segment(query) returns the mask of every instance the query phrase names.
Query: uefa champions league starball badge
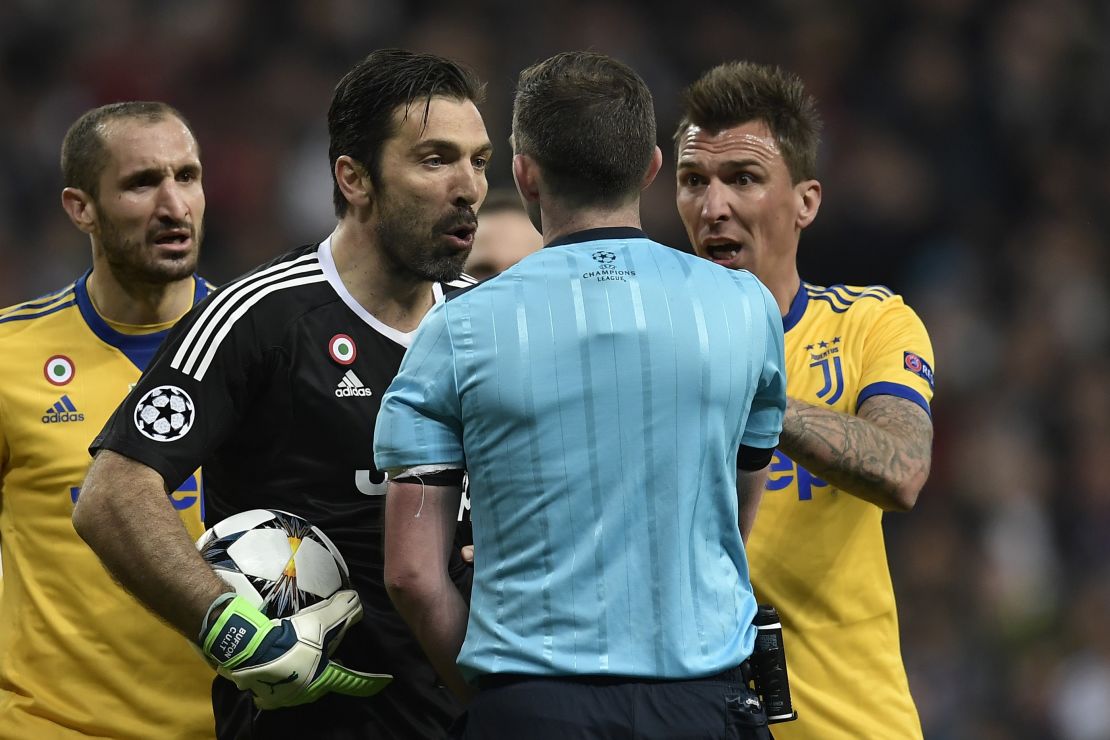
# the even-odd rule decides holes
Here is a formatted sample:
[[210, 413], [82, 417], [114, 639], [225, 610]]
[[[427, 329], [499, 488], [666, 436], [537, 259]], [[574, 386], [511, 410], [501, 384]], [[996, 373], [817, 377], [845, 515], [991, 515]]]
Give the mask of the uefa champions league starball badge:
[[145, 393], [136, 406], [134, 416], [135, 426], [143, 435], [155, 441], [164, 442], [174, 441], [185, 436], [192, 427], [195, 417], [195, 409], [192, 399], [184, 390], [175, 386], [166, 385], [157, 387]]

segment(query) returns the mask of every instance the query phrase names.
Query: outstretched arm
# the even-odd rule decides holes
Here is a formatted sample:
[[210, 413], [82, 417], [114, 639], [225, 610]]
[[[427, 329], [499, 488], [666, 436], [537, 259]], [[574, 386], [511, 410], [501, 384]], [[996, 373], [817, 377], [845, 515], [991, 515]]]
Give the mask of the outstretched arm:
[[864, 401], [855, 417], [792, 399], [788, 401], [779, 448], [797, 463], [839, 488], [889, 511], [907, 511], [913, 508], [931, 469], [932, 421], [923, 409], [911, 401], [892, 395], [876, 395]]
[[217, 597], [230, 589], [203, 560], [168, 497], [161, 475], [151, 467], [109, 450], [102, 450], [96, 456], [88, 472], [73, 514], [73, 524], [78, 533], [90, 546], [115, 578], [149, 608], [191, 640], [196, 640], [207, 609]]

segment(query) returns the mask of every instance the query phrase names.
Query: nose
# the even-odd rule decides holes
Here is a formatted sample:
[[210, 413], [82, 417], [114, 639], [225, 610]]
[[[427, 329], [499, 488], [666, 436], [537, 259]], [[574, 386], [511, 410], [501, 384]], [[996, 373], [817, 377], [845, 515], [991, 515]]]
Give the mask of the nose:
[[189, 213], [189, 204], [179, 184], [173, 178], [166, 178], [160, 187], [157, 205], [157, 215], [162, 219], [177, 221], [185, 221]]
[[473, 206], [484, 198], [488, 185], [484, 171], [478, 170], [468, 162], [460, 162], [459, 173], [455, 180], [454, 202], [458, 205]]
[[710, 181], [705, 190], [705, 198], [701, 215], [706, 222], [713, 223], [728, 221], [730, 217], [730, 209], [728, 199], [728, 189], [719, 181], [714, 179]]

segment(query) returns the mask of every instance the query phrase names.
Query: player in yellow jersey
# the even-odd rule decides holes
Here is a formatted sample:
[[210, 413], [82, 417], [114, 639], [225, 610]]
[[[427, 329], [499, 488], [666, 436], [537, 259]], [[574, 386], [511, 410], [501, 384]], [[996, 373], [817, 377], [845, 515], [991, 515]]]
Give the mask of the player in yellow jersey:
[[932, 431], [929, 405], [933, 392], [932, 349], [923, 324], [903, 300], [884, 287], [814, 286], [802, 281], [795, 263], [800, 234], [817, 217], [822, 187], [815, 177], [820, 123], [815, 104], [797, 77], [773, 68], [734, 62], [709, 71], [685, 91], [683, 117], [676, 134], [678, 209], [696, 253], [728, 268], [752, 270], [772, 292], [784, 317], [788, 407], [769, 481], [747, 549], [752, 579], [760, 602], [775, 605], [782, 619], [796, 721], [772, 726], [777, 739], [849, 740], [921, 738], [922, 732], [901, 659], [896, 611], [881, 527], [882, 512], [911, 510], [930, 470]]
[[[119, 103], [88, 111], [69, 129], [62, 147], [63, 207], [77, 228], [91, 237], [92, 270], [57, 292], [0, 311], [0, 545], [4, 566], [4, 591], [0, 611], [0, 740], [47, 740], [78, 737], [195, 740], [214, 737], [210, 695], [212, 672], [187, 640], [144, 609], [112, 579], [71, 525], [71, 514], [90, 460], [88, 446], [147, 364], [171, 325], [209, 291], [210, 286], [195, 275], [205, 205], [197, 141], [180, 113], [162, 103]], [[170, 496], [191, 536], [201, 533], [201, 492], [198, 473]]]

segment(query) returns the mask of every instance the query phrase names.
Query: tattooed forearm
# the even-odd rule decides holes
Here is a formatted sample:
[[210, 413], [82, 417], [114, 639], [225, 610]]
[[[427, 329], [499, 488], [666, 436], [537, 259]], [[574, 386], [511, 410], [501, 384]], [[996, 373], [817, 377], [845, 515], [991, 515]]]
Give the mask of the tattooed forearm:
[[865, 400], [856, 417], [789, 399], [779, 447], [790, 458], [834, 486], [888, 510], [910, 510], [915, 503], [918, 493], [928, 476], [931, 460], [932, 426], [929, 416], [917, 405], [900, 397], [881, 395]]

